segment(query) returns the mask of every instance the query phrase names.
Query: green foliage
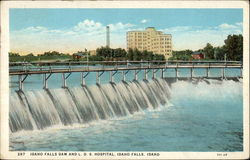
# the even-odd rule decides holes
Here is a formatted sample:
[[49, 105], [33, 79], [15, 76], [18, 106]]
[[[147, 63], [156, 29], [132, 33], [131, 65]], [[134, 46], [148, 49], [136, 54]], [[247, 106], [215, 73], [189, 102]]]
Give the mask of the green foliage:
[[125, 49], [118, 48], [116, 49], [112, 49], [108, 47], [101, 47], [96, 50], [97, 56], [104, 58], [106, 60], [129, 60], [133, 61], [148, 60], [165, 60], [165, 58], [163, 55], [153, 54], [153, 52], [146, 51], [140, 51], [137, 49], [129, 49], [127, 53]]
[[20, 57], [19, 53], [17, 53], [9, 52], [9, 57]]
[[173, 56], [168, 59], [170, 60], [188, 60], [192, 59], [192, 55], [193, 51], [191, 50], [183, 50], [181, 51], [173, 51], [172, 55]]
[[204, 47], [203, 52], [205, 59], [214, 59], [214, 50], [213, 46], [209, 43], [206, 43], [208, 44]]
[[[128, 49], [128, 52], [124, 49], [120, 48], [113, 49], [108, 47], [102, 47], [96, 49], [96, 55], [92, 56], [88, 56], [89, 61], [97, 61], [110, 60], [108, 61], [117, 60], [129, 60], [138, 61], [142, 60], [146, 61], [155, 60], [165, 60], [164, 55], [159, 54], [155, 54], [152, 52], [144, 50], [145, 51], [140, 51], [137, 49]], [[240, 33], [240, 35], [228, 35], [227, 39], [224, 40], [225, 44], [221, 47], [214, 47], [209, 43], [202, 49], [197, 50], [204, 53], [206, 59], [224, 60], [226, 54], [227, 56], [227, 60], [232, 60], [243, 61], [243, 37]], [[68, 54], [60, 53], [56, 51], [50, 51], [36, 56], [31, 53], [27, 55], [22, 56], [18, 53], [9, 52], [9, 61], [11, 62], [24, 61], [31, 62], [29, 61], [51, 60], [72, 60], [72, 56]], [[168, 60], [193, 60], [192, 56], [193, 50], [183, 50], [181, 51], [173, 51], [172, 56]], [[85, 51], [79, 51], [76, 53], [85, 55], [89, 54], [85, 48]], [[81, 60], [87, 60], [87, 56], [81, 58]]]
[[224, 60], [225, 52], [225, 48], [223, 47], [215, 47], [214, 50], [214, 58], [217, 60]]
[[[103, 61], [104, 59], [105, 58], [95, 55], [91, 55], [93, 56], [89, 56], [88, 60], [89, 58], [89, 61]], [[85, 60], [86, 60], [86, 59], [85, 58]]]
[[225, 52], [227, 55], [227, 59], [230, 60], [235, 60], [242, 61], [243, 59], [243, 37], [240, 33], [240, 35], [229, 35], [225, 41], [224, 40], [225, 44], [224, 46]]

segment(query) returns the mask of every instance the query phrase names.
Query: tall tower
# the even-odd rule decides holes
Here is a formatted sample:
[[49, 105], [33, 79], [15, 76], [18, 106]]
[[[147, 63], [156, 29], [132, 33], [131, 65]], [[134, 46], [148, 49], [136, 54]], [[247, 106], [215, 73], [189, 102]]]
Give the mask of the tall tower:
[[109, 26], [106, 26], [106, 47], [110, 47], [110, 30]]

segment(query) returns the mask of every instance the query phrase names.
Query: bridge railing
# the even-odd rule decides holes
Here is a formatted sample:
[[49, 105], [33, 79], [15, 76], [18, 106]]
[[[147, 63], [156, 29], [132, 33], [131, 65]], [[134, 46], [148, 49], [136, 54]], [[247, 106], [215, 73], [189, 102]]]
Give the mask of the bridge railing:
[[242, 62], [238, 61], [177, 61], [146, 61], [140, 60], [142, 61], [90, 61], [68, 62], [10, 62], [9, 65], [9, 72], [16, 72], [21, 71], [19, 72], [36, 71], [43, 71], [69, 69], [67, 70], [76, 69], [82, 69], [86, 70], [96, 69], [115, 68], [124, 67], [128, 68], [135, 67], [141, 68], [139, 67], [148, 67], [148, 68], [156, 66], [171, 66], [175, 65], [176, 67], [183, 66], [208, 66], [208, 67], [212, 65], [215, 66], [242, 66]]
[[79, 72], [81, 75], [81, 84], [83, 87], [86, 83], [85, 80], [90, 72], [96, 72], [96, 83], [100, 84], [100, 79], [101, 75], [105, 72], [109, 72], [110, 82], [113, 82], [114, 75], [120, 71], [122, 74], [122, 78], [124, 82], [126, 79], [126, 75], [129, 71], [133, 71], [134, 75], [134, 80], [137, 80], [138, 75], [139, 71], [143, 70], [144, 78], [146, 81], [148, 78], [150, 69], [152, 72], [152, 78], [156, 78], [156, 72], [160, 69], [161, 78], [165, 77], [164, 73], [168, 69], [173, 69], [174, 77], [176, 78], [180, 78], [178, 74], [179, 72], [179, 68], [181, 69], [185, 68], [190, 70], [190, 78], [194, 78], [194, 68], [202, 68], [206, 70], [206, 75], [203, 76], [209, 78], [210, 68], [216, 68], [221, 70], [221, 78], [225, 79], [226, 73], [226, 68], [236, 68], [240, 69], [240, 77], [242, 77], [242, 63], [238, 61], [94, 61], [88, 62], [62, 62], [50, 63], [46, 62], [30, 63], [15, 63], [17, 64], [10, 63], [9, 75], [14, 76], [18, 76], [19, 90], [23, 90], [24, 81], [29, 75], [36, 74], [43, 74], [43, 88], [48, 88], [48, 81], [51, 75], [57, 73], [62, 74], [62, 88], [68, 87], [66, 81], [70, 76], [72, 72]]

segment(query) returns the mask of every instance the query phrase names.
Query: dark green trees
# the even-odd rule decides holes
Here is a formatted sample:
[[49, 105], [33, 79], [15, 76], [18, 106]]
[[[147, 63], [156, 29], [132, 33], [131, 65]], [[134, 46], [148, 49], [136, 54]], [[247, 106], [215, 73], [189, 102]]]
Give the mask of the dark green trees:
[[225, 52], [227, 55], [228, 60], [233, 60], [242, 61], [243, 59], [243, 37], [240, 33], [240, 35], [229, 35], [225, 41], [224, 40], [225, 44], [224, 47], [225, 48]]
[[153, 54], [153, 52], [145, 51], [147, 50], [141, 51], [140, 51], [137, 49], [131, 49], [131, 48], [126, 51], [125, 49], [119, 48], [114, 49], [107, 47], [101, 47], [96, 50], [96, 55], [103, 58], [107, 60], [131, 60], [135, 61], [146, 60], [165, 60], [165, 58], [163, 55], [157, 54]]
[[180, 51], [173, 51], [172, 56], [169, 60], [188, 60], [192, 59], [192, 56], [191, 56], [193, 52], [192, 50], [184, 50]]
[[209, 43], [208, 42], [205, 48], [204, 46], [203, 52], [205, 59], [214, 59], [214, 50], [213, 46]]

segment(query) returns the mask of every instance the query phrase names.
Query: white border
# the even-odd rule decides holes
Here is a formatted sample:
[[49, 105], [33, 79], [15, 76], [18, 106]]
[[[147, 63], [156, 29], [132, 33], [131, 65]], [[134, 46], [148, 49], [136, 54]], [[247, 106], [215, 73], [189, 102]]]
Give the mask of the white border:
[[[28, 1], [24, 2], [20, 1], [1, 1], [1, 51], [0, 58], [1, 71], [0, 73], [1, 77], [0, 81], [1, 113], [1, 159], [72, 159], [146, 159], [164, 159], [168, 158], [175, 159], [246, 159], [249, 158], [249, 2], [245, 1], [144, 1], [93, 1]], [[157, 152], [162, 156], [158, 157], [150, 157], [146, 156], [142, 157], [117, 157], [107, 156], [97, 157], [93, 156], [89, 157], [84, 157], [66, 156], [68, 157], [58, 156], [54, 157], [50, 156], [28, 156], [30, 152], [25, 152], [26, 156], [23, 157], [17, 156], [17, 151], [9, 152], [9, 132], [8, 115], [9, 95], [9, 90], [8, 61], [9, 41], [9, 8], [243, 8], [243, 18], [244, 58], [243, 82], [244, 102], [243, 114], [244, 124], [244, 150], [243, 152]], [[228, 156], [219, 156], [217, 155], [221, 153], [223, 155], [226, 153]]]

